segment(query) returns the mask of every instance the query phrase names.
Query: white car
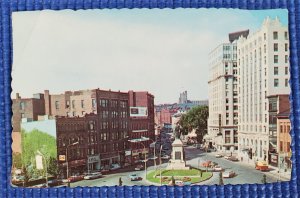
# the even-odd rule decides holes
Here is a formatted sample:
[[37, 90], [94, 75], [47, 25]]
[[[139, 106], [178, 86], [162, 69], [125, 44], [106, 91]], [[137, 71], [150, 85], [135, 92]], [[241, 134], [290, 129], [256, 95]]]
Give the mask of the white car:
[[223, 173], [223, 178], [230, 178], [235, 176], [235, 172], [233, 171], [227, 171]]
[[224, 156], [221, 154], [216, 154], [215, 156], [216, 158], [220, 158]]
[[220, 166], [214, 166], [213, 171], [219, 171], [217, 172], [222, 171], [225, 170]]
[[171, 157], [167, 155], [165, 155], [160, 158], [162, 159], [169, 159]]
[[96, 173], [92, 173], [85, 176], [84, 177], [85, 180], [96, 179], [102, 177], [102, 174], [98, 172], [94, 172]]

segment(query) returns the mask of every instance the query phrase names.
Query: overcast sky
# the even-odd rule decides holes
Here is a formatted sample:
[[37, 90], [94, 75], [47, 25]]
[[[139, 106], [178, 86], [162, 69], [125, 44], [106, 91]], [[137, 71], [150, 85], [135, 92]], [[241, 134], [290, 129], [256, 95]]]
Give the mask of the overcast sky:
[[130, 90], [147, 91], [155, 95], [155, 103], [177, 103], [180, 91], [187, 90], [189, 99], [194, 100], [208, 99], [208, 53], [218, 45], [228, 41], [228, 33], [245, 29], [256, 30], [261, 26], [263, 20], [266, 16], [277, 17], [287, 26], [287, 10], [275, 10], [253, 11], [226, 9], [140, 9], [127, 9], [115, 10], [55, 11], [13, 12], [13, 60], [12, 77], [13, 99], [18, 91], [22, 97], [32, 97], [32, 93], [39, 93], [47, 89], [52, 93], [61, 93], [67, 90], [91, 89], [96, 88], [126, 91]]

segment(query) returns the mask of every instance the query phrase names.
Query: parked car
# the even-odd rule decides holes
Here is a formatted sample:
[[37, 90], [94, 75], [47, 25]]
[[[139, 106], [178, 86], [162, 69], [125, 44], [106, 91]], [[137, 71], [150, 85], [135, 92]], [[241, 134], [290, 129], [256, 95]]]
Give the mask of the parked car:
[[52, 179], [54, 180], [49, 180], [48, 182], [48, 186], [51, 187], [60, 185], [64, 182], [60, 179]]
[[233, 171], [225, 171], [223, 174], [223, 178], [230, 178], [235, 176], [235, 172]]
[[77, 176], [72, 176], [67, 179], [69, 183], [70, 181], [70, 183], [80, 181], [84, 179], [84, 176], [82, 175], [75, 175]]
[[142, 180], [142, 177], [139, 176], [135, 174], [131, 174], [133, 175], [129, 175], [130, 180], [133, 181], [137, 181]]
[[216, 154], [215, 157], [218, 158], [222, 158], [224, 156], [221, 154]]
[[110, 170], [116, 170], [121, 168], [119, 164], [112, 164], [110, 168]]
[[90, 174], [89, 174], [85, 176], [84, 177], [85, 180], [96, 179], [102, 177], [102, 174], [99, 172], [95, 172]]
[[218, 165], [216, 166], [214, 166], [213, 171], [218, 172], [225, 170], [220, 166]]
[[264, 171], [268, 171], [269, 170], [268, 163], [265, 161], [258, 161], [257, 163], [256, 161], [255, 168], [257, 170]]
[[144, 168], [143, 165], [137, 165], [135, 168], [136, 171], [142, 170]]
[[165, 155], [160, 158], [162, 159], [170, 159], [170, 156], [166, 155]]

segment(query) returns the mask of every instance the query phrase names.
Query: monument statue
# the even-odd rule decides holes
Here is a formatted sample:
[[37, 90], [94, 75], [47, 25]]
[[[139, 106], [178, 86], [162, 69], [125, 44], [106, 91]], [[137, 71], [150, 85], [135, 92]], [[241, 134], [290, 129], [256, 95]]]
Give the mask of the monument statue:
[[179, 139], [181, 134], [180, 126], [178, 123], [177, 126], [176, 126], [174, 135], [176, 139]]

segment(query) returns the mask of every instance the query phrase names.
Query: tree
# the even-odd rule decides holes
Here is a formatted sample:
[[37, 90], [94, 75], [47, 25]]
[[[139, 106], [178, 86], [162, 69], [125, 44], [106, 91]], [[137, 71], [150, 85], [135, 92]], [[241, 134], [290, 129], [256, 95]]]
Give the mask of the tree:
[[122, 186], [123, 181], [122, 183], [122, 179], [123, 178], [119, 177], [119, 186]]
[[197, 138], [198, 143], [202, 143], [204, 135], [207, 133], [207, 120], [209, 115], [208, 106], [197, 106], [188, 111], [188, 113], [184, 115], [182, 115], [180, 120], [179, 121], [180, 128], [181, 130], [181, 134], [185, 135], [193, 129], [195, 129], [196, 130]]
[[22, 157], [20, 153], [13, 153], [12, 157], [13, 163], [13, 167], [18, 169], [22, 168]]
[[22, 156], [21, 158], [23, 169], [27, 170], [26, 171], [27, 176], [30, 178], [34, 175], [39, 174], [37, 175], [44, 174], [45, 170], [45, 169], [41, 171], [40, 170], [36, 170], [35, 163], [35, 157], [38, 151], [39, 151], [43, 154], [46, 159], [47, 166], [50, 170], [52, 174], [56, 175], [57, 173], [57, 169], [55, 164], [57, 156], [56, 138], [52, 136], [47, 133], [34, 129], [32, 131], [28, 132], [22, 129], [21, 134], [22, 141], [21, 142], [22, 152]]
[[219, 185], [224, 185], [223, 179], [223, 175], [221, 171], [219, 174]]
[[268, 183], [267, 182], [267, 179], [265, 174], [264, 173], [262, 180], [260, 181], [264, 184]]

